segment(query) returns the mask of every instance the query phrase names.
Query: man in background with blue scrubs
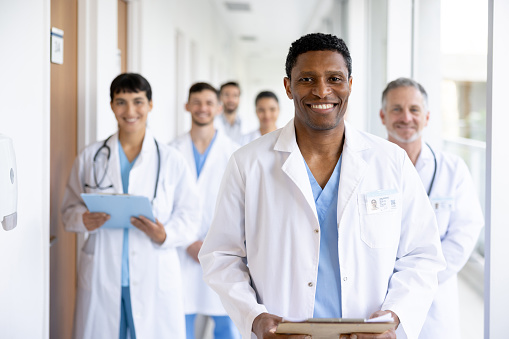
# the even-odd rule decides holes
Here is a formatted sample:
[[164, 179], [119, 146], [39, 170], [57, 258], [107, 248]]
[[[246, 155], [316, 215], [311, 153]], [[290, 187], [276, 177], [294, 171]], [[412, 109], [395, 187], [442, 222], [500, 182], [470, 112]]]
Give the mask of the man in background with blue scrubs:
[[201, 225], [196, 239], [184, 246], [185, 250], [179, 251], [181, 262], [184, 292], [184, 305], [186, 316], [186, 329], [187, 339], [195, 339], [195, 322], [197, 314], [210, 316], [214, 322], [214, 339], [234, 339], [240, 336], [237, 329], [224, 309], [216, 292], [206, 285], [203, 280], [201, 267], [198, 258], [198, 253], [209, 228], [213, 215], [220, 182], [230, 156], [239, 147], [220, 130], [216, 130], [214, 126], [214, 119], [220, 111], [221, 107], [216, 89], [207, 83], [196, 83], [190, 87], [188, 101], [185, 107], [191, 116], [191, 130], [173, 141], [172, 145], [182, 153], [188, 164], [191, 176], [196, 180], [200, 194], [199, 204], [202, 215]]

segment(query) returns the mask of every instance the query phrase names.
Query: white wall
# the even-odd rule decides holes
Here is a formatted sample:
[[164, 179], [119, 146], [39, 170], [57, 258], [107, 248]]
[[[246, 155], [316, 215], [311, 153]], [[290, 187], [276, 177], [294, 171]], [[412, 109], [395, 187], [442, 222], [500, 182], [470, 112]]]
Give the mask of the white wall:
[[50, 39], [50, 0], [27, 0], [20, 2], [16, 1], [4, 2], [0, 5], [0, 35], [2, 39], [2, 53], [0, 53], [0, 64], [2, 68], [2, 82], [0, 82], [0, 96], [2, 103], [0, 114], [0, 133], [5, 134], [13, 139], [17, 160], [18, 182], [18, 225], [14, 230], [7, 232], [0, 228], [0, 337], [5, 338], [48, 338], [49, 288], [49, 167], [50, 152], [49, 147], [50, 123], [49, 100], [50, 76], [49, 49]]
[[110, 107], [109, 89], [111, 82], [120, 72], [117, 55], [118, 38], [117, 23], [117, 0], [80, 0], [78, 4], [78, 137], [78, 148], [81, 149], [88, 144], [97, 140], [104, 139], [116, 131], [117, 127], [116, 121]]
[[416, 1], [415, 12], [414, 35], [413, 70], [413, 78], [421, 84], [426, 89], [428, 96], [428, 104], [430, 112], [430, 119], [428, 125], [424, 131], [424, 139], [436, 149], [442, 149], [442, 123], [441, 100], [442, 66], [441, 42], [441, 15], [440, 0], [421, 0]]
[[349, 1], [347, 10], [348, 26], [348, 33], [346, 41], [352, 58], [352, 92], [349, 99], [347, 114], [346, 119], [356, 127], [361, 130], [366, 130], [368, 125], [367, 118], [369, 113], [368, 98], [369, 88], [368, 83], [369, 79], [368, 74], [368, 15], [368, 0], [358, 0], [354, 1]]

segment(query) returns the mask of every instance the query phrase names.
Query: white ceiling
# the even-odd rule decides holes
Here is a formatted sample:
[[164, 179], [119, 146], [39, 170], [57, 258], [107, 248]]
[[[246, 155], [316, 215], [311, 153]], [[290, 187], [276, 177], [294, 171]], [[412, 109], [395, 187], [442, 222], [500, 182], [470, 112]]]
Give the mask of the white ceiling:
[[[237, 48], [237, 52], [248, 58], [264, 58], [272, 59], [285, 57], [291, 43], [304, 34], [310, 32], [316, 24], [331, 6], [333, 0], [212, 0], [218, 10], [220, 19], [224, 20], [226, 24], [233, 33], [234, 39], [233, 43]], [[249, 5], [250, 11], [233, 11], [228, 9], [226, 3]], [[255, 38], [246, 42], [242, 37]]]

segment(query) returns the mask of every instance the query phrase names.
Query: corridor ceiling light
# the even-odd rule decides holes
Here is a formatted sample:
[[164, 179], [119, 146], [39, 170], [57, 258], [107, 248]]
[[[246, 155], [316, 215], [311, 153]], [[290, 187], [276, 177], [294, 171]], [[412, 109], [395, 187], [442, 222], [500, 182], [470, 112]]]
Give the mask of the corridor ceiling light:
[[225, 2], [225, 6], [226, 6], [228, 10], [233, 11], [251, 11], [251, 8], [249, 3], [245, 2]]

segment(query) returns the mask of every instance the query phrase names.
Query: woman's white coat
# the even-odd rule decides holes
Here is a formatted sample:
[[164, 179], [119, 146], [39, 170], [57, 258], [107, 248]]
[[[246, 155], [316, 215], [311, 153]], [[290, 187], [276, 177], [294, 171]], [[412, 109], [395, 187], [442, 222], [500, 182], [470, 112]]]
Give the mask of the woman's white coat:
[[[129, 274], [132, 310], [137, 338], [185, 338], [185, 325], [182, 296], [180, 265], [176, 247], [194, 239], [200, 216], [196, 203], [198, 197], [195, 183], [181, 154], [168, 146], [158, 142], [161, 164], [157, 194], [153, 204], [153, 215], [165, 226], [166, 240], [162, 245], [156, 244], [144, 233], [137, 229], [129, 229]], [[100, 228], [90, 233], [79, 255], [78, 282], [74, 330], [74, 339], [118, 338], [120, 322], [121, 282], [121, 270], [123, 239], [123, 229], [104, 229]], [[106, 142], [111, 151], [103, 187], [113, 184], [113, 188], [102, 190], [87, 188], [85, 184], [95, 186], [93, 157], [104, 141], [97, 142], [87, 147], [75, 160], [65, 193], [62, 206], [63, 221], [67, 231], [86, 233], [81, 216], [87, 209], [79, 193], [123, 193], [118, 152], [118, 132]], [[147, 196], [152, 201], [156, 181], [158, 159], [155, 142], [151, 133], [147, 129], [140, 153], [130, 173], [128, 194]], [[104, 169], [107, 159], [104, 147], [96, 161], [97, 168]]]

